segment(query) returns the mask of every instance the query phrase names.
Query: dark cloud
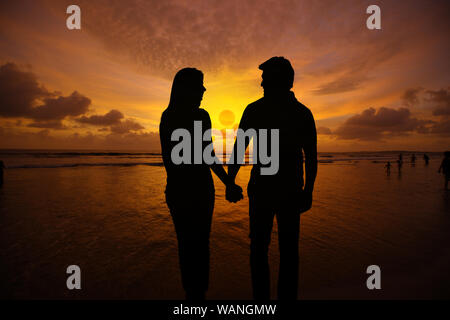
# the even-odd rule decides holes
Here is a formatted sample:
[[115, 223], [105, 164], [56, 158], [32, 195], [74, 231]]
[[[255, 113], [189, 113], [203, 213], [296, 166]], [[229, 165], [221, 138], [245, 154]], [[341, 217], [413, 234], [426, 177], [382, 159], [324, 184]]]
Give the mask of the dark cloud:
[[44, 98], [44, 104], [37, 107], [31, 109], [28, 117], [39, 121], [54, 120], [61, 120], [67, 117], [73, 117], [81, 115], [85, 113], [89, 110], [89, 105], [91, 104], [91, 100], [88, 98], [75, 91], [69, 96], [65, 97], [61, 96], [56, 98]]
[[417, 131], [431, 123], [432, 121], [422, 120], [412, 117], [410, 110], [406, 108], [394, 109], [382, 107], [377, 111], [373, 108], [366, 109], [360, 114], [355, 115], [348, 119], [339, 127], [334, 132], [338, 138], [352, 140], [350, 139], [369, 140], [379, 140], [382, 138], [388, 138], [391, 136], [410, 133], [410, 132]]
[[110, 111], [104, 115], [94, 115], [87, 117], [88, 116], [83, 116], [75, 120], [81, 123], [100, 126], [106, 126], [118, 124], [124, 117], [123, 113], [117, 110], [112, 110]]
[[442, 136], [446, 136], [450, 137], [450, 119], [448, 118], [447, 118], [433, 124], [429, 131], [430, 133], [435, 134]]
[[127, 120], [121, 122], [117, 124], [110, 127], [110, 129], [113, 133], [120, 134], [128, 133], [132, 131], [139, 131], [143, 129], [144, 129], [144, 127], [138, 123], [131, 119], [127, 119]]
[[411, 88], [406, 90], [402, 96], [402, 99], [405, 105], [410, 106], [411, 106], [415, 105], [419, 103], [419, 95], [423, 90], [423, 88], [419, 87], [417, 88]]
[[37, 122], [33, 122], [27, 125], [28, 127], [41, 128], [51, 129], [60, 130], [64, 130], [69, 128], [63, 124], [61, 121], [57, 120], [55, 121], [49, 121]]
[[145, 128], [141, 125], [135, 121], [131, 119], [122, 120], [124, 117], [123, 113], [117, 110], [112, 110], [104, 115], [93, 115], [88, 117], [84, 116], [74, 120], [78, 122], [91, 125], [98, 126], [109, 126], [109, 128], [102, 128], [97, 131], [110, 131], [117, 134], [122, 134], [129, 133], [132, 131], [139, 131]]
[[6, 63], [0, 67], [0, 117], [9, 118], [26, 118], [34, 120], [38, 122], [51, 122], [60, 121], [69, 116], [78, 116], [87, 112], [91, 103], [90, 99], [75, 91], [71, 95], [66, 97], [58, 95], [56, 92], [50, 92], [43, 86], [39, 84], [36, 77], [33, 73], [26, 71], [21, 71], [18, 66], [12, 63]]
[[427, 90], [426, 92], [428, 95], [428, 100], [435, 104], [434, 108], [433, 109], [433, 115], [438, 116], [450, 116], [450, 87], [448, 88], [435, 91], [431, 90]]
[[317, 134], [326, 135], [330, 135], [332, 134], [332, 130], [331, 132], [330, 128], [321, 126], [317, 128]]
[[39, 84], [36, 77], [32, 72], [20, 70], [16, 64], [8, 63], [0, 66], [0, 117], [7, 118], [24, 118], [33, 120], [27, 127], [61, 130], [68, 128], [61, 122], [66, 119], [72, 119], [79, 123], [103, 127], [108, 126], [110, 131], [117, 134], [124, 134], [145, 129], [140, 124], [131, 119], [123, 120], [125, 115], [121, 112], [113, 109], [104, 115], [93, 115], [89, 116], [83, 115], [88, 112], [91, 104], [91, 100], [75, 91], [69, 96], [65, 97], [56, 92], [50, 92], [43, 86]]
[[12, 63], [6, 63], [0, 67], [0, 117], [20, 117], [29, 116], [36, 100], [51, 96], [51, 94], [43, 87], [39, 84], [34, 74], [27, 71], [21, 71], [18, 66]]
[[26, 149], [40, 147], [38, 148], [72, 149], [86, 149], [86, 146], [102, 150], [108, 149], [115, 150], [145, 150], [159, 152], [160, 148], [159, 134], [157, 132], [143, 133], [138, 133], [134, 132], [123, 134], [96, 135], [89, 132], [85, 134], [74, 133], [66, 136], [56, 136], [52, 135], [51, 131], [47, 129], [36, 132], [24, 132], [11, 128], [4, 128], [0, 127], [0, 148], [8, 149], [17, 148], [24, 148]]

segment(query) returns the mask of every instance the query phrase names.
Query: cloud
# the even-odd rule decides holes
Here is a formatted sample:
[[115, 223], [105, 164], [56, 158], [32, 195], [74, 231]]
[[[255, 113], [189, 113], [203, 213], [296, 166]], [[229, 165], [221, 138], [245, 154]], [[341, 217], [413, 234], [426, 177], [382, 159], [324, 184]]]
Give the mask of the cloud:
[[25, 148], [23, 149], [36, 148], [75, 149], [85, 149], [90, 148], [104, 150], [145, 150], [155, 152], [160, 152], [160, 142], [158, 132], [140, 133], [132, 132], [124, 134], [119, 134], [111, 133], [107, 135], [96, 135], [90, 132], [84, 134], [76, 133], [63, 136], [57, 136], [52, 134], [51, 130], [47, 129], [41, 130], [37, 132], [25, 132], [12, 128], [4, 128], [0, 127], [0, 148], [8, 149], [17, 148]]
[[435, 105], [433, 111], [433, 115], [438, 116], [450, 116], [450, 87], [448, 88], [435, 91], [431, 90], [427, 90], [426, 92], [428, 95], [428, 101], [435, 103]]
[[19, 70], [18, 66], [13, 63], [6, 63], [0, 67], [0, 117], [18, 117], [29, 116], [32, 110], [32, 106], [36, 100], [51, 96], [49, 92], [37, 82], [36, 76], [33, 73]]
[[[130, 119], [122, 120], [124, 117], [123, 113], [117, 110], [112, 110], [104, 115], [93, 115], [88, 117], [84, 116], [74, 120], [78, 122], [91, 125], [98, 126], [109, 126], [109, 130], [114, 133], [119, 134], [123, 134], [128, 133], [132, 131], [139, 131], [145, 129], [145, 128], [134, 120]], [[108, 131], [108, 128], [102, 128], [97, 131]]]
[[344, 76], [320, 86], [319, 88], [313, 91], [314, 94], [319, 95], [324, 95], [340, 93], [352, 91], [358, 89], [363, 79], [358, 77], [350, 76]]
[[20, 70], [16, 64], [12, 63], [8, 63], [0, 66], [0, 117], [7, 118], [23, 118], [33, 120], [27, 127], [59, 130], [68, 129], [62, 121], [66, 119], [73, 120], [79, 123], [97, 126], [109, 126], [110, 131], [117, 134], [124, 134], [145, 129], [142, 125], [131, 119], [124, 120], [124, 114], [118, 110], [114, 109], [103, 115], [95, 115], [87, 116], [85, 115], [89, 110], [91, 103], [90, 99], [75, 91], [70, 95], [65, 97], [56, 92], [50, 92], [42, 85], [38, 83], [37, 78], [32, 72]]
[[418, 88], [411, 88], [406, 90], [402, 96], [402, 99], [405, 105], [410, 106], [411, 106], [415, 105], [419, 103], [419, 93], [421, 93], [424, 89], [420, 87], [416, 87]]
[[71, 95], [66, 97], [60, 96], [56, 98], [44, 98], [44, 104], [37, 107], [31, 109], [28, 117], [38, 121], [53, 120], [61, 120], [69, 116], [73, 117], [81, 115], [85, 113], [89, 110], [89, 105], [91, 104], [91, 100], [88, 98], [75, 91]]
[[117, 124], [110, 127], [111, 131], [115, 133], [120, 134], [128, 133], [132, 131], [138, 131], [146, 128], [143, 127], [143, 126], [131, 119], [127, 119], [127, 120], [121, 122]]
[[435, 134], [442, 136], [446, 136], [450, 137], [450, 119], [448, 118], [447, 118], [433, 124], [429, 131], [430, 133]]
[[[359, 3], [329, 1], [266, 0], [249, 0], [205, 1], [187, 2], [183, 0], [140, 0], [118, 1], [98, 0], [94, 1], [80, 0], [76, 3], [83, 9], [83, 30], [102, 43], [111, 52], [119, 56], [125, 55], [138, 65], [140, 71], [170, 79], [179, 68], [187, 66], [195, 66], [206, 72], [217, 70], [227, 66], [233, 69], [252, 67], [256, 69], [258, 64], [274, 55], [298, 55], [299, 49], [307, 55], [320, 56], [329, 52], [330, 46], [340, 54], [346, 51], [353, 51], [354, 70], [363, 67], [359, 75], [373, 67], [373, 61], [380, 61], [397, 53], [400, 40], [404, 38], [403, 29], [396, 26], [394, 34], [385, 34], [382, 41], [375, 41], [368, 37], [364, 22], [366, 5]], [[355, 48], [370, 45], [363, 59], [355, 60]], [[51, 9], [62, 15], [60, 8], [64, 6], [58, 1], [46, 0]], [[394, 12], [399, 4], [385, 4]], [[384, 19], [385, 26], [389, 25], [391, 17], [387, 15]], [[420, 11], [416, 6], [410, 5], [410, 10]], [[348, 37], [352, 37], [352, 43], [348, 42]], [[341, 43], [347, 44], [339, 49]], [[324, 43], [323, 39], [331, 39]]]
[[50, 121], [38, 122], [33, 122], [27, 125], [28, 127], [41, 128], [51, 129], [60, 130], [64, 130], [68, 129], [68, 127], [62, 124], [62, 122], [58, 120], [54, 121]]
[[332, 133], [331, 129], [330, 128], [321, 126], [317, 128], [317, 134], [324, 135], [331, 135]]
[[21, 71], [15, 63], [6, 63], [0, 67], [0, 117], [9, 118], [26, 118], [34, 120], [38, 122], [53, 122], [62, 120], [67, 117], [81, 115], [88, 111], [91, 100], [75, 91], [70, 96], [64, 97], [55, 92], [50, 92], [43, 86], [39, 84], [36, 77], [33, 73], [26, 71]]
[[104, 115], [93, 115], [88, 117], [86, 116], [82, 116], [81, 118], [75, 119], [78, 122], [93, 125], [102, 126], [106, 126], [118, 124], [124, 117], [123, 113], [117, 110], [112, 110], [110, 111]]
[[420, 130], [432, 122], [430, 121], [422, 120], [412, 117], [410, 110], [406, 108], [393, 109], [384, 107], [380, 107], [377, 112], [374, 108], [365, 109], [361, 114], [355, 115], [348, 119], [334, 131], [338, 138], [349, 140], [355, 139], [360, 140], [379, 140], [391, 136], [405, 134]]

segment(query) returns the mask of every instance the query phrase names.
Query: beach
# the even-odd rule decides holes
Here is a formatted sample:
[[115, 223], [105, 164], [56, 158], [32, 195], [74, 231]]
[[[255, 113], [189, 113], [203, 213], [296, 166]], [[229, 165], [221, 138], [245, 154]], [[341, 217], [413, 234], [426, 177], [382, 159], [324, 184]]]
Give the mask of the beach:
[[[184, 299], [179, 272], [176, 237], [164, 195], [166, 175], [158, 154], [147, 153], [67, 152], [63, 154], [32, 151], [0, 154], [6, 165], [4, 186], [0, 189], [0, 221], [1, 297], [19, 299]], [[427, 167], [418, 152], [415, 166], [409, 162], [409, 154], [404, 154], [404, 163], [400, 174], [395, 162], [397, 153], [375, 153], [321, 154], [312, 209], [301, 215], [299, 299], [411, 299], [450, 298], [450, 193], [443, 190], [443, 177], [437, 173], [442, 158], [438, 153], [432, 155]], [[224, 186], [214, 175], [216, 198], [211, 235], [210, 287], [207, 294], [207, 299], [252, 299], [249, 256], [247, 184], [251, 168], [245, 165], [238, 174], [237, 183], [244, 188], [245, 198], [235, 205], [226, 202]], [[270, 251], [272, 298], [276, 298], [276, 287], [279, 260], [277, 234], [275, 222]], [[81, 290], [68, 290], [66, 267], [77, 264], [81, 269]], [[377, 264], [381, 270], [381, 290], [368, 290], [366, 268]], [[392, 162], [391, 174], [387, 175], [384, 166], [387, 160]]]

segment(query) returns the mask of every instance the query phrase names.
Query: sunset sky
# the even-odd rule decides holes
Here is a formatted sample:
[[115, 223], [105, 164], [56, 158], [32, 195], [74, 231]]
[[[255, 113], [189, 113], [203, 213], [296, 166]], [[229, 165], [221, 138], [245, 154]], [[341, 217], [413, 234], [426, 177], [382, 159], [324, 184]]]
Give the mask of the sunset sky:
[[[210, 114], [214, 128], [222, 129], [236, 127], [246, 105], [262, 96], [260, 63], [273, 56], [284, 56], [290, 60], [295, 70], [295, 82], [293, 90], [300, 101], [310, 108], [316, 120], [319, 151], [408, 150], [442, 151], [450, 148], [450, 38], [449, 1], [311, 1], [224, 0], [154, 1], [139, 0], [11, 1], [0, 2], [0, 148], [114, 149], [159, 150], [158, 127], [161, 113], [167, 107], [173, 76], [182, 67], [196, 67], [204, 72], [206, 91], [202, 105]], [[376, 3], [381, 9], [381, 30], [367, 30], [366, 25], [366, 7]], [[81, 30], [68, 30], [66, 26], [66, 7], [76, 3], [81, 9]]]

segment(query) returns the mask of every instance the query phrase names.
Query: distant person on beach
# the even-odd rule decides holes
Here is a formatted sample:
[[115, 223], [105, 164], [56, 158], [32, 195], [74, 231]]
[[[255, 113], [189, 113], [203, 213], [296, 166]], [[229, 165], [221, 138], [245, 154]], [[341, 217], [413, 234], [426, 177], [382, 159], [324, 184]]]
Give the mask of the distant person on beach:
[[398, 160], [399, 162], [403, 162], [403, 156], [401, 152], [399, 155], [399, 159]]
[[[260, 141], [259, 129], [279, 129], [279, 169], [275, 175], [261, 175], [261, 163], [254, 164], [248, 186], [250, 229], [250, 260], [254, 300], [270, 300], [270, 280], [268, 254], [274, 217], [277, 217], [280, 260], [278, 287], [278, 299], [296, 299], [298, 290], [298, 272], [299, 260], [298, 251], [300, 214], [311, 208], [314, 185], [317, 172], [317, 137], [314, 119], [310, 110], [297, 100], [291, 89], [294, 81], [294, 71], [289, 61], [282, 57], [274, 57], [258, 66], [262, 73], [262, 86], [264, 90], [264, 97], [248, 105], [244, 111], [239, 126], [242, 130], [254, 129], [256, 135], [252, 142]], [[236, 140], [232, 155], [235, 164], [229, 164], [228, 175], [234, 180], [240, 168], [240, 159], [235, 159], [239, 145]], [[303, 152], [305, 156], [305, 184], [303, 177]], [[245, 140], [245, 149], [250, 144], [250, 138]]]
[[[203, 159], [203, 149], [212, 142], [211, 134], [204, 134], [211, 126], [211, 121], [208, 112], [200, 107], [203, 95], [206, 90], [203, 83], [203, 72], [193, 68], [185, 68], [177, 72], [173, 81], [169, 105], [162, 114], [159, 130], [163, 161], [167, 173], [166, 200], [174, 224], [178, 242], [179, 262], [183, 287], [185, 291], [187, 300], [204, 300], [209, 282], [209, 239], [214, 206], [215, 192], [211, 169], [227, 187], [229, 200], [235, 202], [243, 198], [242, 189], [231, 180], [221, 164], [206, 164]], [[172, 158], [173, 148], [181, 142], [173, 140], [173, 134], [178, 129], [189, 133], [193, 142], [195, 123], [201, 122], [201, 135], [204, 145], [201, 149], [201, 164], [194, 164], [195, 150], [196, 143], [189, 143], [189, 164], [185, 163], [177, 164]]]
[[400, 157], [398, 161], [397, 159], [398, 171], [398, 178], [401, 178], [402, 173], [401, 172], [402, 168], [402, 164], [403, 164], [402, 160], [400, 160]]
[[416, 157], [415, 154], [412, 154], [411, 157], [411, 163], [414, 164], [415, 164]]
[[390, 174], [391, 165], [390, 161], [388, 161], [385, 166], [387, 175], [389, 176]]
[[3, 172], [5, 167], [3, 161], [0, 160], [0, 188], [3, 184], [3, 178], [4, 174]]
[[448, 182], [450, 179], [450, 151], [446, 151], [444, 154], [444, 158], [439, 168], [438, 173], [442, 172], [444, 176], [444, 185], [446, 190], [448, 190]]
[[426, 167], [429, 163], [429, 157], [426, 153], [425, 155], [424, 153], [423, 158], [425, 162]]

